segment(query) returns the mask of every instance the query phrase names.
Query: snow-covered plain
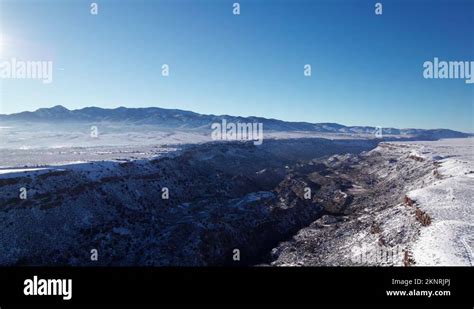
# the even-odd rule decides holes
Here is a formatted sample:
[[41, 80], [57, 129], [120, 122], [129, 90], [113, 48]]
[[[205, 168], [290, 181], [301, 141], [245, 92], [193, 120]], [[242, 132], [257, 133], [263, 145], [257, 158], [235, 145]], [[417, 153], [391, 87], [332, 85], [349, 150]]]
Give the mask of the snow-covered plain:
[[439, 173], [438, 179], [421, 188], [410, 191], [407, 195], [415, 201], [420, 209], [432, 216], [432, 223], [428, 226], [421, 229], [421, 233], [417, 241], [412, 245], [413, 257], [418, 265], [431, 265], [474, 266], [474, 202], [474, 137], [466, 139], [449, 139], [430, 142], [410, 142], [406, 144], [424, 158], [438, 162], [437, 174]]
[[[213, 142], [211, 128], [191, 129], [173, 129], [150, 125], [119, 124], [107, 122], [93, 124], [81, 123], [60, 124], [62, 125], [40, 123], [30, 124], [12, 123], [8, 126], [0, 126], [0, 168], [14, 167], [19, 168], [30, 168], [54, 165], [69, 164], [73, 162], [118, 161], [124, 160], [153, 159], [190, 145]], [[274, 140], [308, 138], [323, 138], [333, 140], [375, 140], [374, 135], [349, 133], [328, 133], [297, 131], [269, 131], [264, 128], [264, 140]], [[97, 137], [91, 137], [91, 128], [97, 128]]]

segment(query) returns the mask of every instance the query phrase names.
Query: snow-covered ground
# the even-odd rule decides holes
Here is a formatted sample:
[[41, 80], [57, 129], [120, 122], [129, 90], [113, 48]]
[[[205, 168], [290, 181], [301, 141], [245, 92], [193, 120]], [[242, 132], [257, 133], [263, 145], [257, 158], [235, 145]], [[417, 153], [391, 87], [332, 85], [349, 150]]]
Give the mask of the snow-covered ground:
[[437, 179], [429, 183], [424, 187], [410, 191], [407, 195], [416, 202], [418, 207], [431, 216], [432, 222], [429, 226], [422, 228], [419, 237], [412, 246], [413, 256], [417, 265], [439, 265], [474, 266], [474, 203], [474, 137], [464, 139], [453, 139], [425, 142], [412, 142], [404, 143], [420, 156], [428, 160], [433, 160], [437, 166]]
[[[153, 159], [174, 151], [187, 145], [213, 142], [211, 128], [204, 128], [192, 130], [162, 128], [158, 126], [106, 123], [100, 123], [92, 126], [84, 123], [76, 123], [56, 125], [40, 124], [13, 124], [9, 126], [0, 126], [0, 168], [29, 168], [66, 164], [79, 161], [88, 162], [111, 160], [124, 160]], [[309, 138], [323, 138], [333, 140], [375, 140], [374, 136], [369, 134], [339, 133], [324, 133], [297, 131], [285, 132], [264, 130], [264, 143], [269, 140], [275, 140]], [[91, 135], [96, 128], [96, 135]]]
[[[299, 231], [290, 239], [281, 243], [272, 250], [270, 265], [279, 266], [297, 265], [312, 266], [351, 266], [355, 265], [378, 266], [448, 266], [452, 265], [467, 266], [473, 265], [474, 235], [474, 138], [469, 138], [436, 141], [396, 142], [382, 142], [375, 149], [350, 158], [346, 158], [334, 156], [321, 162], [334, 168], [335, 178], [350, 181], [349, 185], [339, 189], [350, 197], [350, 201], [342, 216], [340, 210], [336, 216], [325, 215]], [[319, 178], [317, 183], [325, 183]]]

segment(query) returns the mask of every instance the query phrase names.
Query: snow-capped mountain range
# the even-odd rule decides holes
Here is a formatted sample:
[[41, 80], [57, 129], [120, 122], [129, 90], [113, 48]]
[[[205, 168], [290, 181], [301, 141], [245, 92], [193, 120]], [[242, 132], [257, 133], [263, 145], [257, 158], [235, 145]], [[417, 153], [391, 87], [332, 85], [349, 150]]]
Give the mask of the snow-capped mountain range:
[[[6, 115], [0, 115], [0, 121], [31, 122], [43, 122], [47, 123], [54, 122], [85, 122], [89, 123], [98, 122], [114, 122], [138, 125], [154, 125], [168, 128], [185, 129], [209, 129], [212, 123], [219, 122], [225, 119], [229, 122], [262, 123], [266, 131], [279, 131], [283, 132], [300, 131], [327, 133], [358, 134], [373, 134], [377, 128], [370, 126], [346, 126], [335, 123], [320, 123], [294, 122], [258, 117], [245, 117], [225, 115], [206, 115], [184, 110], [153, 107], [145, 108], [131, 108], [121, 107], [113, 109], [107, 109], [96, 107], [90, 107], [74, 110], [70, 110], [60, 105], [49, 108], [41, 108], [33, 112], [28, 111]], [[425, 139], [455, 138], [472, 136], [472, 134], [465, 133], [448, 129], [419, 129], [409, 128], [405, 129], [389, 128], [383, 128], [383, 134], [394, 135], [408, 135], [415, 136]]]

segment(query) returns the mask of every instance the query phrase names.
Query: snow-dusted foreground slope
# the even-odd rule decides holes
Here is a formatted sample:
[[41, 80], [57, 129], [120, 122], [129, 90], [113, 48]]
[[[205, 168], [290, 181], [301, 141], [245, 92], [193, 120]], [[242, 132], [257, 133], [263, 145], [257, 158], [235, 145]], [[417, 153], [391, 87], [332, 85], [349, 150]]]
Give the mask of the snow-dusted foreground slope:
[[441, 265], [474, 266], [474, 258], [473, 254], [474, 246], [474, 138], [466, 139], [453, 139], [430, 142], [411, 142], [406, 144], [421, 157], [435, 161], [438, 166], [434, 173], [437, 179], [421, 188], [410, 191], [407, 195], [417, 203], [418, 207], [427, 213], [432, 217], [432, 224], [422, 229], [419, 237], [412, 246], [413, 256], [418, 265]]
[[[473, 238], [474, 234], [473, 201], [474, 180], [473, 151], [473, 139], [454, 139], [426, 142], [384, 142], [371, 151], [355, 156], [344, 157], [334, 156], [323, 162], [323, 164], [335, 167], [341, 180], [351, 180], [348, 184], [340, 189], [347, 202], [334, 212], [327, 209], [323, 216], [299, 231], [290, 239], [281, 243], [272, 250], [268, 264], [276, 266], [349, 266], [356, 265], [379, 266], [423, 266], [472, 265]], [[310, 176], [318, 182], [329, 176], [315, 178], [311, 175], [294, 176], [301, 181]]]

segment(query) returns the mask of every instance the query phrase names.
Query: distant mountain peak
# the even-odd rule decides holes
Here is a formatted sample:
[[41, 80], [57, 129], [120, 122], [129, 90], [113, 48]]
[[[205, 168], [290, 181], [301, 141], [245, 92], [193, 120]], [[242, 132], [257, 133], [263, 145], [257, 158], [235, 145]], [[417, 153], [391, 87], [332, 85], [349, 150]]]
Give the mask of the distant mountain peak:
[[40, 108], [33, 112], [34, 113], [59, 113], [70, 112], [70, 110], [61, 105], [57, 105], [49, 108]]
[[70, 110], [65, 107], [61, 105], [56, 105], [52, 107], [51, 106], [50, 110], [61, 111], [68, 111]]

